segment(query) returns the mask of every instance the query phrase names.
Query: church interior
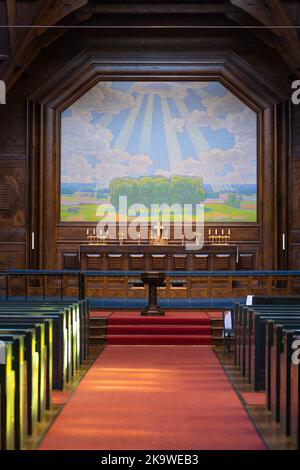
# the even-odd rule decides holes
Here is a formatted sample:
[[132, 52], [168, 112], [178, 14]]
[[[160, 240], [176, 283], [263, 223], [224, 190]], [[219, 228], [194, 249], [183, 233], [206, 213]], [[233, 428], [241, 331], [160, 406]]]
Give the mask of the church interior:
[[110, 463], [118, 463], [118, 452], [158, 451], [176, 454], [183, 450], [197, 459], [197, 451], [300, 450], [300, 2], [296, 0], [150, 0], [129, 2], [88, 0], [0, 0], [0, 450], [20, 451], [87, 451], [110, 452]]

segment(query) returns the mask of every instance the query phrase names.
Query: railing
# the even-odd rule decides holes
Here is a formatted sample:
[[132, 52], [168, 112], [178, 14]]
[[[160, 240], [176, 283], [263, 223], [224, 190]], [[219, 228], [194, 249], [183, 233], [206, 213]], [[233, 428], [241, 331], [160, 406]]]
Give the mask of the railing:
[[[26, 298], [33, 297], [46, 298], [50, 297], [67, 298], [146, 298], [147, 293], [146, 288], [139, 282], [141, 271], [84, 271], [62, 270], [10, 270], [0, 274], [0, 297], [8, 299], [16, 297]], [[300, 295], [300, 271], [202, 271], [166, 271], [166, 286], [159, 289], [159, 297], [166, 298], [235, 298], [250, 295], [266, 295], [270, 296], [289, 295]]]

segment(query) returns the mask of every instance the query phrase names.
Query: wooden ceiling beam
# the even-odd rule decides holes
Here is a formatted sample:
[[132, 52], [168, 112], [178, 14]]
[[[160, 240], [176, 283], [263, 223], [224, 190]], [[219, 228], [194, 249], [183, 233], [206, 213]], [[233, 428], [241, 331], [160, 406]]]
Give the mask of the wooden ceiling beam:
[[189, 3], [188, 2], [180, 4], [175, 3], [159, 4], [140, 4], [134, 3], [130, 4], [122, 3], [113, 4], [107, 3], [95, 4], [97, 3], [88, 3], [83, 10], [93, 14], [171, 14], [223, 14], [236, 11], [235, 6], [225, 2], [221, 4], [219, 3]]
[[17, 24], [16, 4], [16, 0], [6, 0], [6, 7], [8, 23], [9, 29], [8, 30], [10, 41], [10, 48], [11, 54], [14, 54], [15, 50], [16, 50], [18, 45], [19, 39], [18, 29], [17, 28], [13, 28], [12, 26]]
[[[274, 36], [274, 46], [271, 46], [276, 48], [284, 60], [298, 77], [300, 76], [300, 42], [296, 30], [290, 27], [294, 26], [288, 14], [282, 1], [278, 0], [231, 0], [232, 4], [238, 7], [257, 21], [263, 26], [267, 26]], [[253, 33], [260, 36], [269, 46], [270, 44], [270, 39], [264, 39], [267, 35], [258, 28], [253, 28]], [[287, 28], [281, 28], [277, 26], [287, 26]]]
[[[13, 55], [10, 62], [5, 69], [2, 78], [6, 81], [7, 91], [11, 88], [20, 76], [37, 55], [43, 47], [45, 47], [42, 37], [49, 29], [48, 27], [60, 23], [86, 4], [88, 0], [67, 0], [62, 2], [61, 0], [46, 0], [43, 5], [40, 11], [37, 15], [33, 23], [32, 28], [28, 28], [27, 33]], [[57, 31], [54, 27], [52, 33], [47, 36], [57, 38], [64, 34], [68, 28], [66, 25], [66, 28], [61, 28]], [[88, 13], [85, 13], [83, 18], [87, 18]]]
[[60, 22], [66, 17], [71, 14], [75, 11], [80, 9], [88, 3], [88, 0], [69, 0], [63, 1], [59, 0], [52, 4], [54, 5], [47, 12], [43, 17], [38, 24], [41, 26], [45, 25], [45, 27], [36, 29], [36, 35], [40, 35], [44, 33], [48, 28]]
[[273, 17], [270, 11], [266, 6], [262, 0], [231, 0], [231, 4], [232, 4], [245, 12], [254, 18], [263, 25], [268, 26], [273, 26]]
[[291, 49], [291, 54], [295, 53], [300, 63], [300, 43], [298, 35], [294, 27], [295, 26], [292, 21], [282, 2], [278, 0], [265, 0], [269, 8], [273, 15], [274, 19], [276, 25], [281, 26], [286, 26], [286, 28], [279, 29], [280, 35], [284, 38]]

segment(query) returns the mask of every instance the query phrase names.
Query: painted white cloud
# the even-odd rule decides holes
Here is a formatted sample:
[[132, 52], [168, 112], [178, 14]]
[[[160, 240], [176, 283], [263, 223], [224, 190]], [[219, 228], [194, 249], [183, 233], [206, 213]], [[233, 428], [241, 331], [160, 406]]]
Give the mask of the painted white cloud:
[[67, 119], [67, 117], [62, 120], [62, 140], [61, 144], [62, 152], [61, 164], [62, 168], [62, 182], [94, 183], [99, 187], [108, 187], [111, 178], [125, 176], [137, 176], [144, 175], [151, 166], [153, 162], [149, 156], [144, 154], [132, 155], [127, 152], [117, 148], [111, 148], [111, 143], [113, 136], [110, 130], [98, 124], [93, 125], [90, 121], [91, 117], [78, 112]]
[[177, 99], [184, 99], [187, 95], [187, 91], [189, 87], [187, 82], [135, 82], [133, 86], [131, 91], [137, 93], [141, 95], [158, 95], [162, 99], [172, 98]]
[[92, 88], [68, 108], [73, 112], [86, 113], [86, 111], [90, 112], [95, 111], [102, 113], [113, 115], [117, 115], [121, 111], [125, 109], [130, 109], [136, 106], [136, 100], [130, 93], [119, 90], [113, 89], [110, 82], [100, 82]]
[[242, 134], [256, 137], [256, 113], [246, 106], [236, 97], [232, 93], [228, 92], [225, 96], [221, 97], [204, 98], [202, 101], [207, 110], [196, 110], [192, 111], [188, 119], [188, 125], [195, 127], [209, 127], [213, 130], [217, 130], [224, 129], [236, 136]]

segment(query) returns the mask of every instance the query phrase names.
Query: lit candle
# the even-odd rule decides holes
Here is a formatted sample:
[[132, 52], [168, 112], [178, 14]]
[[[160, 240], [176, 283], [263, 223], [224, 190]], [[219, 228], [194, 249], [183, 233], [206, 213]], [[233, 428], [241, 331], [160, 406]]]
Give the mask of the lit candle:
[[217, 235], [218, 231], [219, 230], [215, 229], [215, 235]]
[[89, 235], [89, 229], [87, 229], [87, 235]]
[[222, 235], [224, 235], [224, 229], [222, 229]]
[[93, 235], [97, 234], [96, 233], [96, 229], [93, 229]]
[[228, 235], [232, 234], [231, 233], [231, 230], [229, 228], [228, 230]]
[[209, 235], [211, 235], [211, 229], [209, 229]]

